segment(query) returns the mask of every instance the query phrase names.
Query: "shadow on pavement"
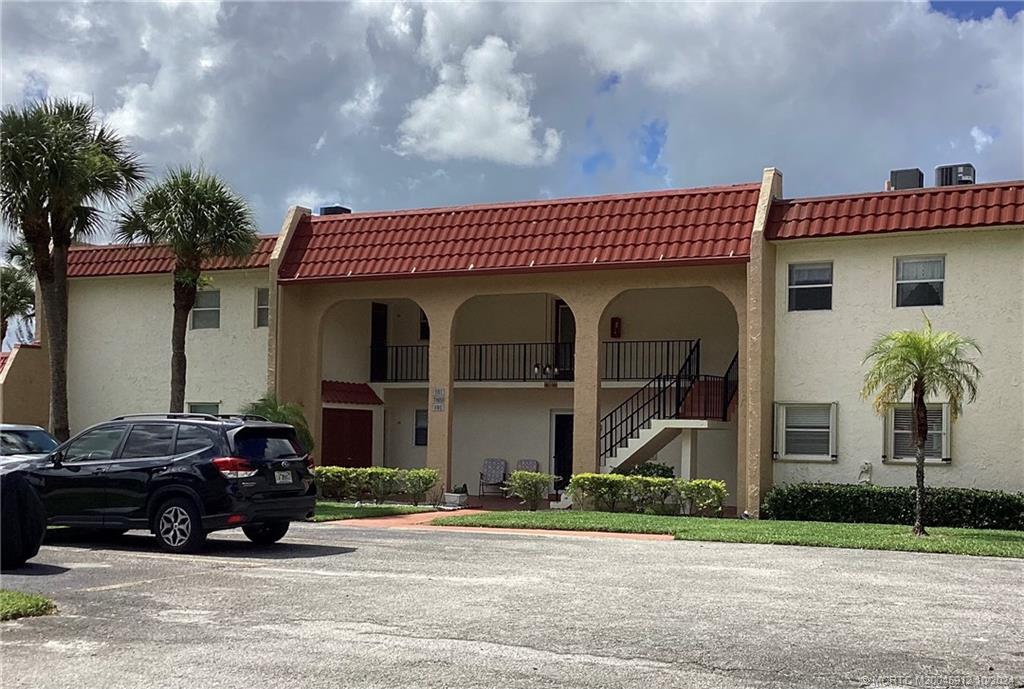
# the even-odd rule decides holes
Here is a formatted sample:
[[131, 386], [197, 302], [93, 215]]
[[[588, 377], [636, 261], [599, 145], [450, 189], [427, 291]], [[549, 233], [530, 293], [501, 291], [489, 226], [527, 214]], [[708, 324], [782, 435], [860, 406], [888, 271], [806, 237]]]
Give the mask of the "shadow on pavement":
[[[257, 559], [290, 559], [323, 557], [354, 552], [355, 548], [328, 545], [301, 543], [290, 543], [287, 536], [279, 543], [272, 545], [257, 545], [248, 541], [220, 538], [211, 535], [201, 551], [194, 556], [201, 558], [205, 555], [241, 557]], [[113, 534], [100, 536], [67, 532], [61, 531], [47, 533], [46, 545], [59, 547], [66, 546], [86, 548], [92, 550], [106, 550], [128, 552], [162, 552], [154, 536], [139, 532], [122, 535]]]
[[30, 562], [19, 568], [7, 569], [3, 569], [1, 573], [8, 574], [15, 574], [21, 576], [49, 576], [62, 574], [69, 571], [69, 568], [53, 565]]

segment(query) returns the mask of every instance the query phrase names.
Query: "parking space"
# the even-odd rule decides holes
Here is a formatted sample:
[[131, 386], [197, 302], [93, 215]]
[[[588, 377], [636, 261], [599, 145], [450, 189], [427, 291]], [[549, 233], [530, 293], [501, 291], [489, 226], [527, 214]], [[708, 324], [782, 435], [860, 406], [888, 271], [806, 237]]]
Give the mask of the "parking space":
[[44, 593], [58, 602], [60, 615], [3, 624], [3, 687], [57, 688], [218, 687], [713, 687], [927, 686], [913, 678], [977, 678], [976, 684], [1017, 686], [1024, 681], [1023, 564], [1015, 560], [772, 546], [540, 537], [521, 534], [298, 524], [279, 546], [257, 547], [232, 532], [214, 534], [202, 556], [173, 555], [157, 552], [152, 538], [137, 532], [103, 544], [69, 539], [46, 544], [30, 568], [3, 574], [3, 587]]

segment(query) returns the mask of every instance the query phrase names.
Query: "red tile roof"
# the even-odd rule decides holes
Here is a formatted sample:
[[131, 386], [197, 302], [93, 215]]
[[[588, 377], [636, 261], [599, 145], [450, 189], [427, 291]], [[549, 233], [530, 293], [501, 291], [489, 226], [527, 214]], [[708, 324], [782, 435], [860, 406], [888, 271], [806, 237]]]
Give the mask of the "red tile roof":
[[0, 373], [2, 373], [8, 359], [11, 353], [12, 352], [0, 352]]
[[783, 200], [772, 204], [767, 231], [769, 239], [786, 239], [851, 235], [1024, 224], [1024, 180], [988, 184], [927, 188], [892, 192], [878, 192], [866, 194]]
[[514, 203], [309, 217], [300, 221], [281, 265], [280, 280], [343, 279], [468, 274], [472, 272], [524, 272], [567, 268], [625, 266], [677, 263], [706, 263], [748, 260], [750, 234], [759, 192], [759, 184], [740, 185]]
[[338, 381], [322, 380], [322, 403], [365, 405], [382, 405], [383, 402], [367, 383], [354, 383]]
[[[90, 277], [172, 273], [174, 265], [174, 260], [169, 248], [161, 245], [118, 245], [84, 246], [71, 247], [68, 259], [68, 277]], [[255, 249], [248, 259], [242, 260], [223, 258], [216, 258], [204, 264], [203, 270], [212, 270], [264, 268], [269, 266], [271, 254], [277, 239], [276, 235], [261, 236]]]

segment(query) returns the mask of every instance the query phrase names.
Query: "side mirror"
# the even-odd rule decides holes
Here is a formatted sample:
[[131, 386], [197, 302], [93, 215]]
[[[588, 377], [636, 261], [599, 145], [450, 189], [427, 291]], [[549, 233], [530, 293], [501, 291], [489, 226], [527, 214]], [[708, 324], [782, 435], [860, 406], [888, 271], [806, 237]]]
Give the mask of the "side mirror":
[[62, 465], [63, 456], [63, 452], [61, 450], [57, 450], [49, 456], [49, 460], [56, 468]]

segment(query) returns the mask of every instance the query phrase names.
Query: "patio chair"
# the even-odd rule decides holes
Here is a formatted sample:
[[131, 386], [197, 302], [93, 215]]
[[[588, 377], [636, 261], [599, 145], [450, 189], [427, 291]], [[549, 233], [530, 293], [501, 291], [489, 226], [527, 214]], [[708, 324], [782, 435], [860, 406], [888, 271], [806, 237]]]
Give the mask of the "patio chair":
[[515, 470], [518, 471], [534, 472], [536, 473], [540, 472], [540, 461], [533, 459], [522, 459], [517, 462]]
[[478, 495], [483, 496], [488, 489], [495, 491], [495, 494], [504, 495], [504, 484], [507, 473], [507, 463], [504, 459], [496, 458], [489, 458], [484, 461], [480, 474], [479, 490]]

